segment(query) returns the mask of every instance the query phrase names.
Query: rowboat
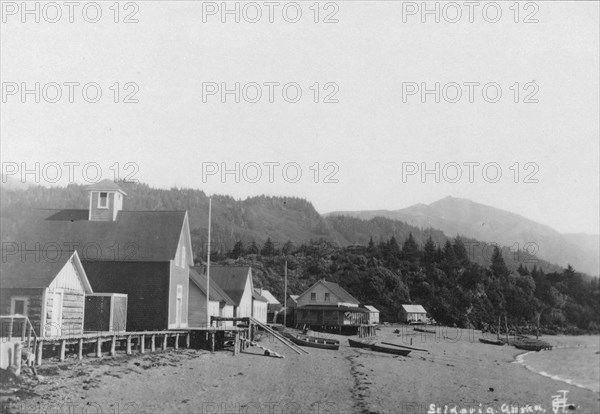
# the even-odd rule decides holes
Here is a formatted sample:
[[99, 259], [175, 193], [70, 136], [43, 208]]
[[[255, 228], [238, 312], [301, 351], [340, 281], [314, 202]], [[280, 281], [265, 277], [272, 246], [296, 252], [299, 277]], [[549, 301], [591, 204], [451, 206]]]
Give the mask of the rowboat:
[[290, 339], [294, 343], [301, 346], [311, 347], [323, 349], [335, 350], [339, 350], [339, 341], [337, 340], [321, 338], [301, 335], [295, 335], [288, 333], [284, 333], [286, 337]]
[[359, 348], [371, 348], [371, 346], [374, 342], [373, 340], [369, 341], [370, 340], [358, 340], [348, 339], [348, 340], [350, 347]]
[[411, 351], [412, 350], [391, 346], [385, 345], [380, 343], [373, 343], [370, 348], [374, 351], [391, 354], [405, 356], [407, 356]]
[[504, 341], [498, 340], [491, 340], [487, 339], [479, 338], [479, 340], [481, 343], [493, 345], [502, 346], [505, 344]]

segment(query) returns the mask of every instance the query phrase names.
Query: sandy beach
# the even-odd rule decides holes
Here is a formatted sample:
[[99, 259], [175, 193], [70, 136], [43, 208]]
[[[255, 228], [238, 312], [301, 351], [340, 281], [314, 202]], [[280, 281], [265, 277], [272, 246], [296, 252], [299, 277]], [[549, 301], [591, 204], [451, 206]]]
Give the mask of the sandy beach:
[[[72, 357], [62, 364], [48, 359], [38, 371], [43, 377], [42, 382], [25, 381], [17, 393], [13, 384], [2, 390], [3, 412], [47, 413], [164, 413], [168, 412], [203, 413], [450, 413], [452, 409], [472, 409], [474, 413], [499, 412], [553, 412], [553, 400], [555, 395], [565, 395], [571, 412], [597, 414], [600, 410], [600, 394], [536, 374], [514, 360], [522, 352], [512, 347], [485, 345], [478, 342], [481, 333], [463, 331], [457, 339], [457, 329], [440, 330], [435, 334], [413, 332], [410, 328], [399, 335], [394, 333], [395, 327], [383, 327], [378, 333], [378, 340], [405, 344], [429, 350], [425, 352], [414, 351], [406, 357], [376, 353], [370, 350], [349, 348], [346, 337], [334, 335], [342, 344], [339, 351], [306, 348], [310, 355], [297, 355], [284, 345], [268, 336], [263, 336], [259, 344], [284, 355], [284, 359], [263, 356], [260, 348], [252, 347], [235, 357], [228, 351], [179, 350], [132, 356], [119, 355], [100, 359], [87, 357], [80, 362]], [[543, 337], [550, 343], [564, 346], [575, 339], [567, 337]]]

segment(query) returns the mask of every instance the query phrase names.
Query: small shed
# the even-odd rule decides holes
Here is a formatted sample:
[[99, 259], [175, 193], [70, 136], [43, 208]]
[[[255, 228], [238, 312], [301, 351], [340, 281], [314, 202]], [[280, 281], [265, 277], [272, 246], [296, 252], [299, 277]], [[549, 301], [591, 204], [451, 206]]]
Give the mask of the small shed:
[[35, 256], [28, 260], [23, 260], [20, 254], [8, 255], [0, 268], [0, 278], [2, 289], [0, 289], [0, 314], [7, 315], [20, 315], [28, 317], [38, 336], [50, 336], [75, 335], [83, 333], [84, 323], [85, 295], [93, 292], [77, 252], [70, 254], [61, 251], [60, 257], [49, 260], [36, 260]]
[[379, 310], [374, 307], [375, 306], [369, 305], [365, 305], [365, 307], [369, 312], [369, 324], [378, 325], [380, 320], [379, 318], [380, 314]]
[[427, 311], [420, 305], [406, 304], [402, 304], [402, 312], [403, 314], [401, 319], [408, 323], [425, 323], [427, 320]]
[[109, 293], [96, 293], [87, 295], [86, 296], [84, 327], [84, 332], [101, 332], [105, 331], [112, 332], [126, 331], [127, 311], [127, 294]]

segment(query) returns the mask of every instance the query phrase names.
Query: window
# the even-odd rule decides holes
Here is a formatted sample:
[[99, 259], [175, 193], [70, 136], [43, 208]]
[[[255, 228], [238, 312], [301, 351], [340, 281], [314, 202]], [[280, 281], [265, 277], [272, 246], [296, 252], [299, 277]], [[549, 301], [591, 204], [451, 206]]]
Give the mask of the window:
[[106, 192], [101, 192], [99, 193], [98, 204], [98, 208], [108, 208], [108, 193]]
[[330, 294], [328, 293], [324, 293], [324, 298], [325, 302], [329, 302], [330, 300]]
[[14, 297], [12, 298], [11, 299], [11, 314], [15, 315], [15, 314], [27, 316], [28, 300], [26, 297]]
[[312, 292], [314, 293], [311, 293], [310, 300], [312, 301], [316, 301], [316, 293]]

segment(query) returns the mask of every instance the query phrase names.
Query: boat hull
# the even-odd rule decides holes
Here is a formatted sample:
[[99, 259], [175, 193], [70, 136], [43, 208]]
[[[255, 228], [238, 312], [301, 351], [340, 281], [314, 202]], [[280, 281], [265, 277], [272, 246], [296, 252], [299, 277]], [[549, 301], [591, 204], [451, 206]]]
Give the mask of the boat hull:
[[370, 347], [373, 351], [391, 354], [396, 355], [407, 356], [411, 351], [411, 350], [393, 347], [384, 345], [379, 343], [375, 343], [370, 346]]
[[322, 349], [335, 350], [339, 350], [339, 341], [335, 340], [328, 340], [320, 338], [310, 337], [306, 337], [296, 336], [291, 334], [287, 334], [286, 337], [290, 339], [294, 344], [301, 346], [317, 348]]
[[482, 343], [491, 345], [502, 346], [505, 344], [503, 341], [499, 340], [489, 340], [480, 338], [479, 341]]
[[348, 339], [348, 344], [349, 342], [350, 347], [359, 348], [371, 349], [372, 342], [369, 342], [357, 340]]

